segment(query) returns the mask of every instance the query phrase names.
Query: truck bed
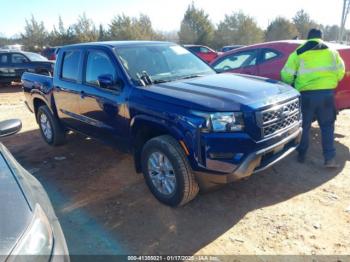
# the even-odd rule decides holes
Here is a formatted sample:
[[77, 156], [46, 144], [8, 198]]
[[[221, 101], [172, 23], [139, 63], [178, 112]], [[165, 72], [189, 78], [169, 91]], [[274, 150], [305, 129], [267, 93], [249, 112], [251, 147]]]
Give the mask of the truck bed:
[[53, 84], [53, 77], [49, 76], [32, 73], [24, 73], [22, 76], [22, 83], [24, 94], [26, 98], [26, 103], [29, 108], [33, 113], [34, 111], [33, 104], [35, 97], [39, 96], [44, 99], [46, 100], [47, 104], [51, 105], [51, 100]]

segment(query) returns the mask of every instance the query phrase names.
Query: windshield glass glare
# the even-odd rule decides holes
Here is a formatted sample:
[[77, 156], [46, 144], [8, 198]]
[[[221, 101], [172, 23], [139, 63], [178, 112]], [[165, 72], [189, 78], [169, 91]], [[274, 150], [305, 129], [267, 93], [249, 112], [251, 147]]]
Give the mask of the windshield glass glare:
[[124, 67], [132, 79], [138, 82], [139, 78], [138, 75], [141, 75], [145, 71], [151, 78], [154, 82], [171, 81], [188, 77], [193, 77], [201, 75], [215, 74], [214, 70], [201, 60], [183, 47], [176, 45], [166, 45], [162, 44], [158, 45], [151, 44], [141, 46], [137, 45], [133, 46], [118, 47], [116, 52]]
[[48, 61], [48, 59], [38, 54], [34, 53], [26, 52], [25, 54], [30, 60], [31, 61]]

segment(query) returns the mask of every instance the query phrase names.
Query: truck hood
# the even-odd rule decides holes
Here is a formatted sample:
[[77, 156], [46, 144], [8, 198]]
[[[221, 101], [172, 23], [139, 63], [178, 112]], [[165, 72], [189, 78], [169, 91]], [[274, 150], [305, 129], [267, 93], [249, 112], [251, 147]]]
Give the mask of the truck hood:
[[298, 92], [291, 87], [275, 80], [252, 76], [226, 73], [227, 74], [215, 74], [186, 80], [182, 80], [161, 84], [144, 87], [151, 93], [149, 99], [157, 99], [157, 94], [159, 95], [158, 99], [166, 99], [166, 103], [173, 103], [193, 109], [211, 111], [238, 111], [247, 106], [254, 109], [259, 108], [288, 99], [298, 96]]

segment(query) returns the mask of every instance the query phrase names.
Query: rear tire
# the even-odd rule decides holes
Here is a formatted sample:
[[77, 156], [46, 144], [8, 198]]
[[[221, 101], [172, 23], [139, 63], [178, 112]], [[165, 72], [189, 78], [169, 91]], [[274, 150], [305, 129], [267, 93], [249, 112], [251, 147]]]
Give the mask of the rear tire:
[[187, 159], [183, 150], [175, 139], [167, 135], [163, 135], [149, 140], [143, 147], [141, 158], [143, 173], [147, 184], [150, 190], [159, 201], [170, 206], [182, 206], [194, 199], [199, 192], [199, 188]]
[[56, 116], [53, 115], [50, 110], [46, 105], [42, 105], [44, 106], [40, 106], [37, 112], [37, 120], [40, 128], [41, 134], [44, 139], [49, 145], [54, 146], [58, 146], [64, 144], [65, 140], [65, 132]]

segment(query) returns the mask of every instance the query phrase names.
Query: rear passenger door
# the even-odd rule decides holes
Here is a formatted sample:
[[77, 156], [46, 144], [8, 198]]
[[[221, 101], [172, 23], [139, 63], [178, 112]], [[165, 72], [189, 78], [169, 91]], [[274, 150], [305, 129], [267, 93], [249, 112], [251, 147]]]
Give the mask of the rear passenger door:
[[64, 50], [58, 63], [58, 72], [55, 72], [54, 83], [54, 98], [57, 110], [58, 115], [62, 122], [66, 125], [74, 129], [79, 130], [80, 125], [79, 112], [79, 106], [78, 104], [81, 93], [82, 77], [82, 50], [74, 48], [76, 49]]
[[280, 80], [280, 73], [284, 65], [285, 59], [283, 59], [283, 54], [278, 51], [274, 49], [269, 49], [271, 48], [265, 49], [265, 48], [260, 50], [260, 56], [257, 75], [258, 74], [260, 76], [269, 78], [277, 80]]
[[[114, 55], [108, 49], [88, 49], [85, 54], [84, 65], [83, 83], [82, 92], [79, 98], [80, 118], [82, 121], [84, 132], [94, 137], [111, 142], [126, 136], [126, 129], [125, 102], [126, 104], [125, 94], [116, 63]], [[109, 86], [102, 82], [101, 78], [107, 78], [111, 80]]]

